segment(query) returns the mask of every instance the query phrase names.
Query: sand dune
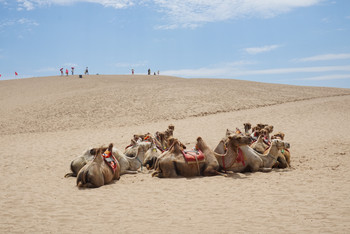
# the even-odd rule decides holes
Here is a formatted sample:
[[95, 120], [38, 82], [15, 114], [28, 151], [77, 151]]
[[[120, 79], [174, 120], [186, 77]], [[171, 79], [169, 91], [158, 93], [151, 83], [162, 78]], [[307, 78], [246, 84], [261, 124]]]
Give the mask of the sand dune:
[[[165, 233], [232, 233], [236, 232], [261, 233], [347, 233], [350, 229], [350, 157], [350, 89], [292, 86], [220, 79], [186, 79], [162, 76], [99, 76], [73, 77], [44, 77], [0, 82], [0, 154], [2, 158], [1, 168], [0, 193], [0, 229], [2, 233], [14, 232], [45, 233], [104, 233], [108, 232], [123, 233], [146, 232]], [[111, 142], [121, 149], [128, 145], [133, 134], [164, 130], [171, 123], [175, 125], [175, 136], [191, 147], [200, 135], [213, 149], [223, 136], [227, 128], [241, 127], [247, 121], [254, 124], [261, 122], [274, 125], [276, 131], [286, 132], [286, 141], [290, 142], [292, 155], [292, 169], [278, 170], [268, 173], [237, 173], [226, 178], [218, 176], [210, 177], [167, 179], [152, 178], [148, 172], [123, 176], [118, 182], [96, 189], [80, 190], [75, 186], [75, 178], [63, 178], [64, 174], [69, 172], [70, 161], [90, 146], [106, 145]]]

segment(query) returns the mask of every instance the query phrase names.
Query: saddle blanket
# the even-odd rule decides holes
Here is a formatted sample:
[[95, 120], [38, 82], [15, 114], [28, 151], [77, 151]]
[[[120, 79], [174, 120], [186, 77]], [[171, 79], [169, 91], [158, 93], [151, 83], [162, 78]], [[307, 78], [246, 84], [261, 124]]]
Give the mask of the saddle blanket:
[[243, 151], [238, 147], [238, 155], [236, 159], [237, 164], [238, 163], [242, 163], [243, 165], [244, 166], [245, 166], [244, 155]]
[[103, 158], [106, 163], [110, 166], [113, 171], [114, 173], [116, 169], [118, 163], [116, 159], [112, 154], [110, 151], [106, 150], [102, 155]]
[[195, 163], [203, 162], [205, 159], [203, 152], [199, 150], [191, 150], [185, 151], [186, 150], [182, 151], [184, 157], [187, 163]]

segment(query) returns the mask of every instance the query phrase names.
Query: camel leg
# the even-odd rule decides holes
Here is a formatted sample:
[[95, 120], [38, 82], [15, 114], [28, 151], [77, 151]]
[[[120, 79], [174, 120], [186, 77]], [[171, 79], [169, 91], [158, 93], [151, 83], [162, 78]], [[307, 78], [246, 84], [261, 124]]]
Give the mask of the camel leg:
[[203, 176], [214, 176], [219, 175], [227, 177], [227, 174], [226, 173], [222, 173], [216, 170], [211, 167], [207, 167], [203, 172]]
[[163, 159], [159, 161], [159, 163], [157, 171], [152, 174], [152, 176], [156, 176], [160, 178], [173, 178], [177, 177], [177, 175], [175, 167], [175, 162], [171, 161], [173, 160], [169, 158], [163, 158]]
[[73, 173], [68, 173], [64, 176], [65, 178], [72, 177], [76, 177], [77, 175], [76, 174], [72, 172]]
[[126, 170], [122, 172], [121, 171], [121, 175], [128, 174], [136, 174], [139, 172], [130, 170]]
[[284, 156], [280, 156], [278, 157], [278, 161], [279, 163], [278, 168], [287, 168], [288, 166], [287, 160], [286, 160]]

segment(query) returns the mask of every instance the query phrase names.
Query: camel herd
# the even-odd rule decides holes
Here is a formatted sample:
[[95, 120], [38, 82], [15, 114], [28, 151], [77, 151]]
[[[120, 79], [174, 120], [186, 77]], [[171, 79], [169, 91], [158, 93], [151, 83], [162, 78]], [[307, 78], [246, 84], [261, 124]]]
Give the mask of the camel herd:
[[124, 152], [116, 148], [111, 144], [107, 147], [91, 148], [87, 150], [80, 156], [74, 159], [71, 163], [71, 172], [66, 174], [65, 177], [77, 177], [77, 187], [99, 187], [103, 185], [119, 179], [122, 174], [136, 174], [141, 170], [153, 170], [152, 176], [163, 178], [205, 176], [221, 175], [226, 176], [228, 172], [258, 172], [256, 171], [268, 172], [275, 168], [286, 168], [290, 167], [290, 160], [289, 143], [283, 141], [285, 136], [281, 131], [273, 135], [273, 126], [265, 124], [258, 124], [252, 128], [250, 123], [244, 123], [244, 134], [238, 127], [234, 131], [227, 129], [225, 136], [213, 151], [200, 136], [197, 138], [195, 147], [191, 150], [187, 150], [185, 145], [177, 139], [173, 137], [175, 126], [169, 125], [167, 130], [160, 132], [134, 135], [130, 145], [125, 148]]

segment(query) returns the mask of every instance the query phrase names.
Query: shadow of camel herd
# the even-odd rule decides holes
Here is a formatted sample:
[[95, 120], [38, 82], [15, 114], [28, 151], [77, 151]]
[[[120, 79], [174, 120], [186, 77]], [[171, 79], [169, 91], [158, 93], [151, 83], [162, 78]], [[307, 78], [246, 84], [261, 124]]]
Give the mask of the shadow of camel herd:
[[134, 135], [130, 145], [125, 148], [124, 152], [115, 147], [112, 143], [107, 147], [90, 148], [72, 161], [70, 166], [72, 172], [66, 174], [65, 177], [77, 177], [77, 187], [95, 188], [119, 179], [122, 174], [136, 174], [140, 171], [147, 170], [153, 170], [152, 176], [163, 178], [185, 177], [206, 176], [212, 176], [219, 175], [226, 176], [230, 173], [245, 172], [268, 172], [275, 168], [286, 168], [290, 167], [290, 154], [289, 150], [290, 144], [284, 141], [285, 134], [281, 132], [272, 135], [273, 130], [273, 126], [265, 124], [257, 124], [253, 129], [250, 123], [244, 123], [244, 133], [238, 127], [234, 130], [227, 129], [225, 136], [218, 144], [214, 150], [209, 147], [201, 137], [197, 138], [195, 147], [191, 150], [187, 150], [185, 145], [173, 136], [175, 125], [169, 125], [167, 130], [160, 132]]

